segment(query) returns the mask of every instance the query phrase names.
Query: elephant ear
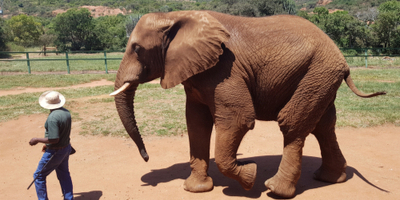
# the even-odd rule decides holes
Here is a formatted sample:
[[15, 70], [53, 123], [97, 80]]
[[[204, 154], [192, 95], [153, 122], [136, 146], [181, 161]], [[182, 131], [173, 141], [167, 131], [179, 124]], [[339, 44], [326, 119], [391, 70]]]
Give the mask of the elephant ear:
[[181, 83], [189, 78], [210, 68], [216, 65], [219, 60], [219, 56], [223, 54], [222, 43], [228, 41], [230, 36], [229, 33], [219, 21], [206, 12], [196, 11], [198, 12], [185, 11], [181, 12], [169, 14], [175, 15], [171, 25], [165, 32], [164, 38], [165, 46], [165, 64], [164, 73], [161, 78], [161, 86], [165, 89], [173, 87]]

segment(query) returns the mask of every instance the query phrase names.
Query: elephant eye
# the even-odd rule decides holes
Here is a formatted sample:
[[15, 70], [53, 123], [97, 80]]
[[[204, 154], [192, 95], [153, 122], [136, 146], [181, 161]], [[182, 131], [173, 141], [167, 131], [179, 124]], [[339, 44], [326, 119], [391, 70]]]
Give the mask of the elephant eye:
[[137, 53], [138, 54], [140, 50], [140, 46], [136, 45], [134, 49], [135, 53]]

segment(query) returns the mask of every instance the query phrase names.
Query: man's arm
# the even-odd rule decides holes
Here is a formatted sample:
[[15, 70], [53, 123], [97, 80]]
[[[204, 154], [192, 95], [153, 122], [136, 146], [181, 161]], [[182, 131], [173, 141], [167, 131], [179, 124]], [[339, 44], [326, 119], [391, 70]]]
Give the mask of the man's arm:
[[32, 138], [29, 142], [30, 145], [32, 146], [37, 144], [38, 143], [53, 144], [55, 144], [59, 142], [59, 138], [55, 139], [41, 138]]

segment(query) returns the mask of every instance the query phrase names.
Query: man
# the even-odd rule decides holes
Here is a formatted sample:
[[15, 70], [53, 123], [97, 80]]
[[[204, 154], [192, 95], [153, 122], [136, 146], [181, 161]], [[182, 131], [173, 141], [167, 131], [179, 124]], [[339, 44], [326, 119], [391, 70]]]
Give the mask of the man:
[[32, 146], [41, 143], [47, 144], [44, 147], [44, 153], [36, 171], [34, 174], [36, 191], [39, 200], [48, 200], [46, 184], [46, 177], [54, 170], [55, 170], [61, 186], [64, 199], [69, 200], [73, 199], [73, 188], [68, 165], [69, 156], [72, 148], [70, 144], [71, 120], [71, 116], [69, 111], [62, 106], [65, 104], [65, 97], [57, 91], [46, 91], [39, 98], [39, 104], [44, 108], [50, 110], [50, 113], [45, 124], [45, 138], [32, 138], [29, 143]]

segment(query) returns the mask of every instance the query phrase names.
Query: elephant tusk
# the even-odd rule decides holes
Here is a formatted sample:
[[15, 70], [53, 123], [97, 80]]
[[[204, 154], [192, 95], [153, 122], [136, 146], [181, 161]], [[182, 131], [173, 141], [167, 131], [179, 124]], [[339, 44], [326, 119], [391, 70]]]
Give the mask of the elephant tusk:
[[130, 83], [125, 83], [124, 85], [117, 90], [111, 93], [110, 96], [115, 96], [121, 92], [125, 91], [130, 85]]

